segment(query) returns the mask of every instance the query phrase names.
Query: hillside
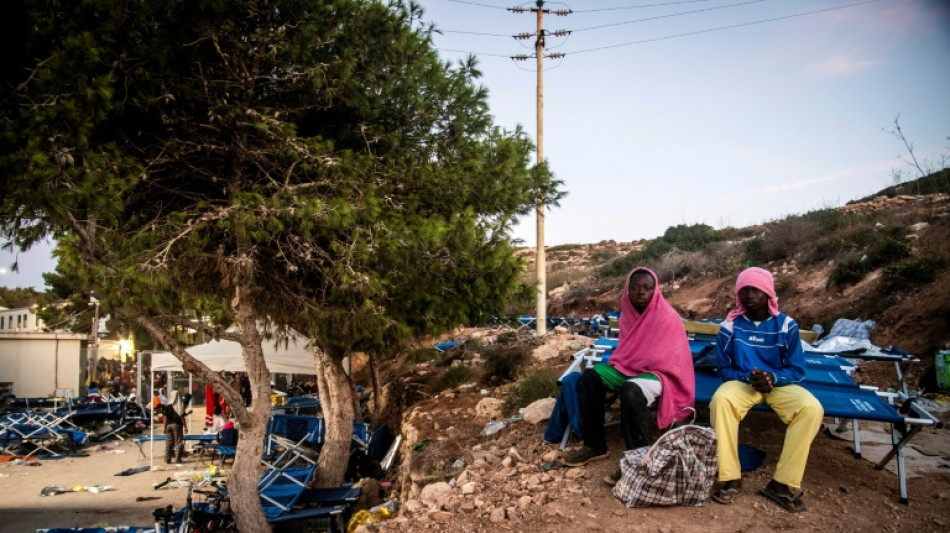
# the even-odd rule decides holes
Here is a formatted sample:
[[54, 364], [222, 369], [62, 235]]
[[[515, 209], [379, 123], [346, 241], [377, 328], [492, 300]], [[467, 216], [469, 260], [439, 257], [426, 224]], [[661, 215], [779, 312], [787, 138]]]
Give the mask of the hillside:
[[[877, 323], [871, 341], [880, 346], [895, 345], [925, 358], [950, 341], [950, 218], [950, 198], [945, 192], [918, 196], [884, 194], [838, 209], [850, 225], [833, 233], [858, 232], [872, 226], [876, 232], [895, 231], [908, 244], [908, 254], [900, 264], [910, 264], [917, 259], [926, 259], [932, 267], [921, 280], [884, 284], [885, 274], [894, 270], [893, 262], [871, 270], [855, 283], [834, 285], [831, 281], [841, 263], [869, 253], [874, 243], [852, 249], [833, 257], [816, 256], [816, 250], [828, 246], [827, 240], [847, 238], [788, 228], [796, 222], [792, 219], [736, 231], [741, 235], [764, 235], [779, 233], [805, 233], [801, 239], [786, 239], [785, 258], [755, 264], [770, 269], [776, 277], [782, 310], [797, 319], [804, 329], [819, 323], [827, 332], [837, 318], [873, 320]], [[617, 243], [609, 241], [596, 244], [558, 247], [548, 253], [549, 312], [553, 315], [589, 315], [616, 308], [622, 276], [601, 277], [598, 273], [604, 266], [646, 246], [646, 242]], [[645, 262], [661, 275], [663, 293], [685, 318], [722, 318], [734, 304], [732, 292], [735, 276], [747, 263], [740, 247], [734, 247], [732, 259], [736, 267], [729, 273], [684, 268], [681, 275], [669, 276], [666, 259]], [[529, 263], [527, 281], [533, 283], [534, 249], [525, 249], [520, 252]]]
[[[925, 429], [914, 438], [916, 455], [908, 460], [910, 505], [897, 504], [897, 477], [889, 470], [876, 470], [873, 462], [854, 457], [849, 441], [841, 439], [833, 425], [815, 438], [804, 483], [808, 513], [789, 514], [754, 493], [768, 481], [781, 447], [785, 427], [770, 413], [752, 413], [741, 426], [741, 440], [766, 452], [765, 466], [744, 475], [744, 490], [733, 505], [708, 504], [699, 508], [627, 509], [600, 479], [617, 468], [623, 442], [617, 429], [607, 430], [610, 458], [579, 468], [546, 469], [561, 454], [555, 446], [543, 443], [544, 422], [530, 423], [530, 413], [508, 419], [506, 428], [491, 436], [480, 435], [489, 417], [506, 418], [535, 399], [558, 394], [553, 384], [577, 349], [592, 341], [557, 328], [543, 339], [483, 327], [457, 329], [451, 337], [466, 340], [459, 353], [439, 354], [424, 346], [389, 368], [384, 394], [398, 413], [394, 423], [403, 437], [399, 469], [390, 476], [401, 507], [398, 516], [381, 525], [369, 524], [364, 531], [481, 531], [498, 529], [516, 531], [720, 531], [815, 530], [944, 531], [950, 526], [950, 442], [946, 430]], [[647, 264], [659, 274], [665, 296], [685, 318], [722, 318], [733, 305], [732, 289], [737, 273], [750, 262], [770, 269], [776, 276], [781, 308], [807, 328], [819, 323], [827, 332], [838, 317], [877, 321], [871, 340], [879, 346], [895, 345], [919, 356], [922, 362], [901, 368], [913, 386], [932, 362], [935, 350], [950, 341], [950, 198], [945, 192], [920, 195], [883, 194], [836, 209], [791, 217], [750, 228], [715, 231], [710, 228], [680, 227], [664, 236], [674, 243], [701, 243], [686, 251], [662, 240], [557, 246], [548, 251], [549, 312], [553, 316], [588, 316], [617, 308], [622, 275], [634, 264]], [[887, 388], [898, 384], [893, 364], [865, 362], [855, 376], [857, 381]], [[865, 458], [872, 454], [867, 438], [890, 438], [885, 424], [862, 423]], [[519, 251], [528, 263], [526, 283], [533, 283], [533, 249]], [[506, 314], [533, 313], [529, 303], [507, 309]], [[708, 424], [706, 406], [698, 405], [697, 423]], [[526, 355], [519, 363], [512, 354], [519, 350]], [[936, 413], [946, 421], [949, 412]]]

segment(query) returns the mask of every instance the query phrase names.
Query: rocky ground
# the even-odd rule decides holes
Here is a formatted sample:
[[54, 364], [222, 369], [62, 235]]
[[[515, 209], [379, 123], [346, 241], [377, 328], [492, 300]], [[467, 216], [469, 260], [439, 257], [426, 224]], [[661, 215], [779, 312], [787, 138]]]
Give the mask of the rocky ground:
[[[909, 480], [909, 504], [899, 504], [897, 476], [888, 470], [877, 470], [871, 461], [854, 457], [851, 442], [830, 436], [833, 432], [819, 434], [813, 445], [804, 485], [807, 513], [790, 514], [756, 493], [768, 482], [781, 448], [784, 427], [772, 413], [752, 413], [741, 426], [741, 441], [767, 452], [764, 467], [744, 475], [744, 491], [731, 506], [710, 502], [698, 508], [628, 508], [613, 495], [602, 479], [617, 468], [623, 444], [617, 427], [607, 430], [611, 448], [610, 458], [579, 468], [545, 468], [561, 454], [554, 445], [543, 444], [544, 422], [510, 421], [507, 427], [491, 437], [479, 436], [488, 415], [486, 398], [504, 398], [504, 388], [480, 390], [476, 387], [461, 387], [415, 405], [403, 418], [404, 437], [402, 482], [406, 490], [400, 515], [384, 524], [366, 526], [365, 531], [461, 530], [564, 531], [570, 528], [595, 531], [749, 531], [796, 530], [833, 531], [871, 530], [886, 531], [946, 531], [950, 524], [950, 444], [946, 430], [924, 430], [918, 448], [937, 460], [927, 468], [928, 473]], [[547, 362], [555, 367], [565, 367], [571, 346], [584, 340], [567, 335], [551, 335], [542, 354], [558, 353]], [[708, 417], [701, 405], [697, 423], [708, 424]], [[876, 369], [882, 376], [887, 369]]]

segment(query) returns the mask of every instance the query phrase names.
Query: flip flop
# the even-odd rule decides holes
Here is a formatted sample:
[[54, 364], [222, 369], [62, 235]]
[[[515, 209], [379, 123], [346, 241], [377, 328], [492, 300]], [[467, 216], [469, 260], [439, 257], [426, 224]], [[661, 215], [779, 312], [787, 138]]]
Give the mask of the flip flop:
[[725, 485], [727, 484], [721, 484], [714, 492], [711, 497], [716, 502], [722, 504], [731, 504], [741, 488], [741, 485], [735, 484]]
[[792, 512], [802, 512], [807, 509], [801, 498], [803, 494], [802, 490], [792, 493], [782, 494], [772, 491], [767, 488], [763, 488], [759, 490], [759, 494], [771, 500], [787, 511]]

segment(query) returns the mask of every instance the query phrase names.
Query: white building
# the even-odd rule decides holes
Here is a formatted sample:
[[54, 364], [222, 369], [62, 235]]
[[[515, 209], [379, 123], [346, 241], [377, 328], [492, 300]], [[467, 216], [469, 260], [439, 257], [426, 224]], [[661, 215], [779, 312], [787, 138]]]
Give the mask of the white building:
[[84, 393], [84, 383], [87, 365], [84, 353], [89, 340], [87, 335], [59, 332], [44, 332], [42, 321], [38, 319], [35, 307], [10, 309], [0, 308], [0, 384], [9, 383], [13, 394], [19, 397], [44, 397], [63, 395], [77, 396]]

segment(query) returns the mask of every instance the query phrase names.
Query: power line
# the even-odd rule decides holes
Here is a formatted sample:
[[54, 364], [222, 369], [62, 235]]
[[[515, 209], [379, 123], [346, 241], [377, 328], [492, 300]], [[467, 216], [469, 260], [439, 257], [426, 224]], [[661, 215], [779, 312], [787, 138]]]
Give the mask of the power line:
[[861, 2], [789, 15], [724, 26], [678, 34], [612, 45], [570, 52], [572, 54], [578, 54], [640, 44], [689, 36], [731, 29], [787, 19], [842, 9], [872, 3], [879, 0], [867, 0]]
[[680, 16], [729, 8], [764, 2], [770, 0], [747, 0], [749, 1], [726, 5], [675, 13], [650, 17], [628, 21], [611, 23], [602, 25], [576, 29], [571, 31], [576, 32], [636, 23], [675, 17]]
[[662, 3], [652, 4], [646, 4], [630, 6], [581, 10], [574, 10], [573, 13], [587, 13], [624, 10], [657, 7], [664, 7], [683, 4], [688, 4], [711, 1], [709, 0], [682, 0], [682, 1]]
[[494, 5], [486, 4], [464, 0], [448, 0], [451, 2], [472, 5], [482, 7], [500, 9], [505, 10], [509, 9], [507, 7]]
[[[879, 0], [867, 0], [865, 1], [812, 11], [730, 25], [659, 37], [575, 51], [568, 54], [579, 54], [608, 49], [623, 47], [703, 34], [749, 26], [826, 12], [877, 2]], [[512, 58], [511, 54], [503, 54], [453, 49], [439, 48], [443, 51], [490, 57]], [[513, 37], [510, 35], [500, 35], [506, 37]], [[461, 2], [463, 0], [452, 0]]]

